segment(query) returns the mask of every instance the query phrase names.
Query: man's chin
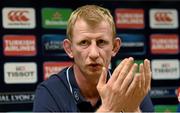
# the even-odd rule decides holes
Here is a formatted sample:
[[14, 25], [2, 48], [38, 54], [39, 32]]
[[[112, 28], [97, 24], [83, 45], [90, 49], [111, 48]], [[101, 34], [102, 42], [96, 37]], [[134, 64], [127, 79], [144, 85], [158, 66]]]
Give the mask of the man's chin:
[[92, 71], [88, 71], [88, 74], [92, 76], [100, 76], [102, 71], [100, 70], [90, 70]]
[[96, 77], [101, 75], [102, 71], [102, 67], [101, 66], [95, 67], [89, 66], [85, 68], [86, 72], [86, 74], [88, 74], [90, 76], [96, 76]]

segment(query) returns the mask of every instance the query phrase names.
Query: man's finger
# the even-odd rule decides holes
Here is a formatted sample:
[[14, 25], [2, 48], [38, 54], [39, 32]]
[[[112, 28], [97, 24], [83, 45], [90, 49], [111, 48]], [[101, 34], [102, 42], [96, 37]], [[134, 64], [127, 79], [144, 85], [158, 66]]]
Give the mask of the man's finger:
[[134, 77], [132, 82], [128, 88], [126, 94], [126, 96], [134, 95], [134, 92], [135, 94], [137, 87], [138, 89], [140, 82], [139, 84], [140, 80], [140, 76], [141, 77], [140, 73], [136, 73]]
[[151, 79], [151, 74], [150, 61], [147, 59], [145, 59], [144, 64], [145, 80], [146, 80], [145, 83], [145, 87], [149, 89], [148, 90], [150, 89]]
[[131, 56], [127, 61], [123, 67], [123, 68], [119, 74], [119, 75], [116, 81], [115, 80], [115, 84], [121, 86], [122, 83], [123, 85], [124, 80], [130, 71], [131, 68], [134, 62], [134, 60]]
[[97, 86], [97, 88], [101, 88], [102, 87], [106, 84], [107, 76], [107, 71], [105, 67], [103, 67], [102, 70], [102, 72], [99, 79]]
[[109, 79], [108, 83], [112, 84], [113, 83], [117, 80], [118, 76], [126, 62], [127, 62], [128, 59], [126, 57], [125, 59], [121, 61], [121, 62], [116, 68], [113, 73], [111, 78]]
[[141, 84], [144, 89], [145, 87], [145, 75], [144, 68], [144, 64], [141, 63], [140, 66], [140, 71], [139, 71], [142, 77], [141, 76], [142, 79]]
[[126, 77], [121, 87], [121, 88], [126, 90], [126, 92], [128, 88], [132, 82], [133, 79], [136, 73], [138, 66], [136, 63], [134, 64], [133, 65], [129, 73]]

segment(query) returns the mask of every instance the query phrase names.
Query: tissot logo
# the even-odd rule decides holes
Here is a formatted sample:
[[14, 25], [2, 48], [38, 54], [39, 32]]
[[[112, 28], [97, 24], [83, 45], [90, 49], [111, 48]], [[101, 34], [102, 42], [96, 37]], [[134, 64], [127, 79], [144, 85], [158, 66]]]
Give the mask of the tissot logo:
[[48, 34], [50, 35], [43, 35], [42, 38], [43, 52], [44, 55], [66, 55], [63, 48], [63, 40], [65, 39], [65, 35], [52, 35]]
[[146, 40], [144, 36], [145, 35], [137, 34], [119, 34], [120, 37], [122, 41], [122, 43], [120, 51], [118, 53], [122, 55], [124, 54], [125, 55], [140, 55], [145, 54], [146, 47], [145, 40]]
[[0, 93], [0, 104], [10, 104], [25, 103], [33, 103], [35, 95], [34, 92], [2, 92], [4, 93]]
[[50, 76], [53, 74], [57, 74], [59, 72], [64, 68], [69, 66], [72, 65], [72, 62], [46, 62], [43, 64], [44, 74], [44, 78], [45, 80]]
[[151, 9], [150, 12], [150, 27], [153, 28], [169, 29], [173, 29], [178, 28], [178, 14], [176, 9]]
[[5, 56], [32, 56], [36, 55], [36, 40], [35, 36], [31, 35], [6, 35], [3, 37], [3, 41], [4, 51]]
[[151, 53], [154, 54], [178, 54], [179, 52], [179, 39], [178, 35], [174, 34], [153, 34], [153, 36], [152, 34], [150, 38], [151, 48]]
[[175, 79], [179, 79], [180, 77], [180, 73], [179, 69], [180, 69], [179, 65], [179, 61], [176, 59], [166, 59], [162, 60], [152, 60], [152, 78], [156, 80], [162, 80]]
[[6, 84], [20, 84], [24, 83], [22, 84], [36, 83], [37, 81], [37, 65], [35, 63], [25, 62], [17, 62], [19, 63], [11, 62], [7, 62], [9, 63], [5, 63], [4, 66], [4, 80]]
[[116, 9], [115, 13], [116, 23], [117, 28], [128, 28], [132, 29], [134, 28], [138, 29], [136, 28], [140, 29], [144, 28], [144, 10], [142, 9]]
[[3, 11], [3, 27], [6, 28], [17, 28], [22, 29], [20, 28], [30, 29], [35, 28], [35, 12], [33, 8], [5, 8], [1, 11]]

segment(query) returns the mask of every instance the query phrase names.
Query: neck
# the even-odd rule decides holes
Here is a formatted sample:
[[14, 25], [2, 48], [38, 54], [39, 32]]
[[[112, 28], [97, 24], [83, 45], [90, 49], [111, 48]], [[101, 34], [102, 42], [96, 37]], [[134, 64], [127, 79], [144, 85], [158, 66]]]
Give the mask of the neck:
[[80, 70], [78, 66], [75, 65], [73, 66], [75, 78], [82, 94], [86, 100], [91, 102], [91, 104], [96, 103], [99, 98], [99, 94], [96, 88], [97, 82], [93, 80], [91, 76], [89, 78], [89, 75], [84, 75], [82, 71]]

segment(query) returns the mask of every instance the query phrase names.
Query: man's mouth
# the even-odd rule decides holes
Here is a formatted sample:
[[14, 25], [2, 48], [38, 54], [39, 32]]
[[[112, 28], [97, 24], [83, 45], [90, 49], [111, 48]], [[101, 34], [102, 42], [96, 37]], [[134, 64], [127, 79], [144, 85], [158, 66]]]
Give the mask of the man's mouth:
[[102, 66], [103, 65], [99, 64], [95, 63], [97, 64], [89, 64], [88, 66], [92, 68], [101, 68]]

